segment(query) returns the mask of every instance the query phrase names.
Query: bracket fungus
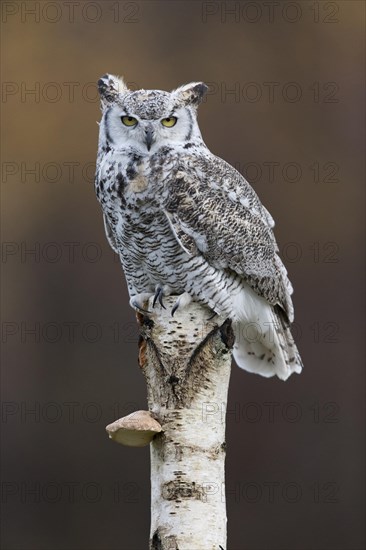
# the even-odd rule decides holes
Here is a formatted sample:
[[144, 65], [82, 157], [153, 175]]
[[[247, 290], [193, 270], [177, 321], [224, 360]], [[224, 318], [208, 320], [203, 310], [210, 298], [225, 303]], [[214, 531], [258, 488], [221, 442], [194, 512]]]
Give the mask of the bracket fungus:
[[157, 433], [161, 432], [162, 428], [149, 411], [139, 410], [119, 419], [105, 427], [110, 439], [126, 446], [137, 447], [143, 447], [149, 445]]

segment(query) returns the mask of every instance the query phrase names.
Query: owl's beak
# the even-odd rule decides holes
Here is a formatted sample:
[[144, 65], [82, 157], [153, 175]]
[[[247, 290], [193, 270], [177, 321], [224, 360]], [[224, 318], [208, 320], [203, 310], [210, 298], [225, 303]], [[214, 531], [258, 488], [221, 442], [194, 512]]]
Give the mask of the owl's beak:
[[153, 129], [151, 128], [147, 128], [145, 131], [145, 142], [147, 146], [148, 151], [150, 151], [151, 146], [154, 140], [154, 136]]

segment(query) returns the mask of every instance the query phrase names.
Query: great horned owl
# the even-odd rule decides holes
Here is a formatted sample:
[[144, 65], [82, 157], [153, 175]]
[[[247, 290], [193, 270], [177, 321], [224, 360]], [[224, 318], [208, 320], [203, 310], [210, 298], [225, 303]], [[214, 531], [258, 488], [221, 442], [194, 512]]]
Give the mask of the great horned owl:
[[125, 273], [131, 306], [145, 313], [148, 299], [152, 297], [164, 307], [164, 294], [178, 295], [172, 314], [194, 300], [211, 308], [214, 313], [230, 318], [233, 323], [235, 338], [233, 354], [238, 365], [245, 370], [269, 377], [275, 375], [284, 380], [294, 372], [301, 373], [302, 363], [289, 328], [293, 320], [292, 287], [280, 258], [272, 229], [274, 225], [273, 219], [245, 178], [230, 165], [210, 152], [202, 139], [197, 120], [197, 107], [207, 90], [205, 83], [190, 83], [170, 92], [155, 90], [130, 91], [121, 78], [106, 74], [98, 81], [102, 110], [95, 184], [97, 196], [103, 209], [105, 228], [110, 245], [119, 256]]

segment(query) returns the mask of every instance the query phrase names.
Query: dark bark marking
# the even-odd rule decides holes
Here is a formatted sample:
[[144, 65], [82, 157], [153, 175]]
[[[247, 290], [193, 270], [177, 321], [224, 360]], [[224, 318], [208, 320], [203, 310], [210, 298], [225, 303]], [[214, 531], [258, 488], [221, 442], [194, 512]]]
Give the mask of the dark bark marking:
[[194, 482], [189, 482], [178, 479], [165, 483], [162, 487], [162, 494], [164, 499], [170, 501], [194, 500], [203, 500], [205, 497], [205, 493], [202, 487], [198, 485]]
[[158, 528], [154, 533], [150, 543], [150, 550], [179, 550], [175, 536], [169, 535], [171, 536], [165, 536], [160, 533]]

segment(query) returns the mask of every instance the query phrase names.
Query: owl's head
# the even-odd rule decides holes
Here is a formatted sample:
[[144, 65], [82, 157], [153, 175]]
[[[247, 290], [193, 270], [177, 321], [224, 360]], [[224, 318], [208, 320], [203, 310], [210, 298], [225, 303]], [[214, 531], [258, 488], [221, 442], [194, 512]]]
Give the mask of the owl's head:
[[98, 88], [100, 93], [103, 116], [101, 124], [101, 138], [111, 147], [116, 149], [130, 146], [145, 154], [153, 153], [162, 146], [177, 144], [183, 145], [192, 140], [201, 138], [196, 112], [197, 108], [208, 88], [203, 82], [190, 83], [170, 92], [155, 90], [146, 90], [130, 91], [121, 78], [107, 74], [98, 81]]

